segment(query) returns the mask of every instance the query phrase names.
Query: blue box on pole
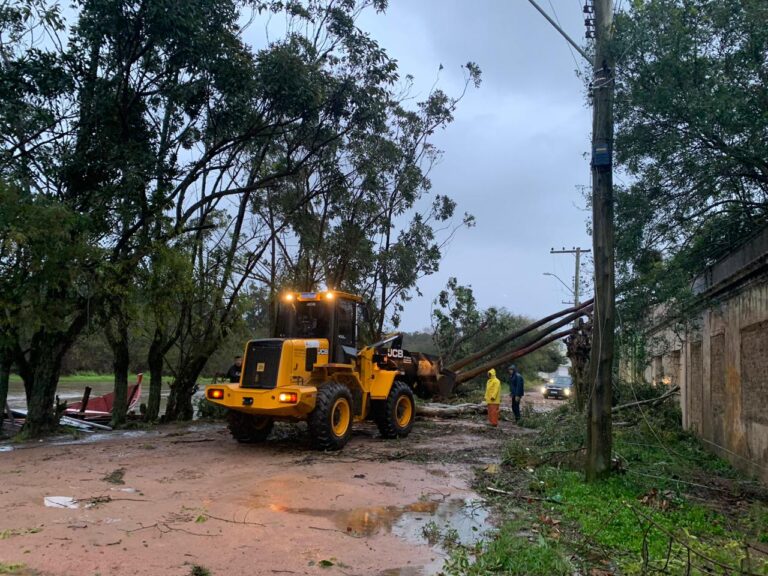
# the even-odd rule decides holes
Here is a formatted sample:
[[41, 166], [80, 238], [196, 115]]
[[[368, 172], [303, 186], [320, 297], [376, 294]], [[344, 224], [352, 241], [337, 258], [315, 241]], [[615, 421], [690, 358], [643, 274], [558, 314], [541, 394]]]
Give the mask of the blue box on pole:
[[612, 153], [611, 144], [606, 141], [594, 143], [592, 154], [592, 167], [610, 167], [612, 164]]

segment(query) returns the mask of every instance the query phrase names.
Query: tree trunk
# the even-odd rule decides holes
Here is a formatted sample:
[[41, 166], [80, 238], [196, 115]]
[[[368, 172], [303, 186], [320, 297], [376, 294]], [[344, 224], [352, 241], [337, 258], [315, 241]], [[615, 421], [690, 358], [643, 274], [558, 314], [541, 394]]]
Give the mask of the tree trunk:
[[453, 362], [448, 366], [448, 370], [457, 371], [487, 356], [505, 345], [562, 316], [567, 315], [556, 323], [545, 327], [545, 333], [549, 333], [555, 329], [570, 323], [589, 313], [593, 304], [593, 300], [589, 300], [581, 304], [555, 313], [530, 324], [505, 336], [501, 339], [473, 354]]
[[157, 421], [159, 414], [161, 397], [162, 385], [163, 365], [165, 352], [163, 344], [162, 336], [159, 330], [156, 330], [148, 352], [148, 366], [150, 374], [150, 382], [149, 395], [146, 413], [144, 417], [146, 422], [152, 422]]
[[35, 351], [36, 361], [32, 367], [32, 377], [29, 383], [25, 382], [25, 388], [28, 411], [24, 426], [24, 431], [28, 436], [33, 438], [42, 436], [56, 431], [58, 424], [58, 418], [55, 412], [54, 402], [59, 378], [63, 352], [60, 345], [51, 342], [51, 338], [47, 338], [42, 342], [37, 342], [38, 347]]
[[573, 381], [575, 393], [574, 401], [578, 411], [583, 413], [589, 393], [588, 391], [589, 371], [589, 360], [591, 345], [592, 321], [585, 322], [580, 318], [571, 335], [566, 339], [567, 355], [571, 362], [571, 374]]
[[128, 342], [128, 322], [124, 312], [120, 311], [117, 315], [114, 329], [108, 324], [105, 331], [111, 348], [113, 352], [114, 386], [113, 392], [114, 396], [111, 424], [114, 429], [125, 424], [127, 412], [127, 402], [128, 380], [130, 357]]
[[183, 421], [192, 420], [194, 413], [194, 408], [192, 404], [192, 398], [197, 380], [207, 361], [211, 353], [197, 352], [186, 362], [181, 367], [174, 381], [170, 387], [170, 393], [166, 409], [165, 416], [166, 421]]
[[58, 417], [55, 411], [54, 401], [63, 358], [87, 324], [89, 315], [82, 313], [74, 318], [66, 331], [47, 332], [45, 328], [41, 328], [32, 336], [29, 347], [29, 359], [24, 355], [17, 343], [14, 358], [24, 383], [28, 411], [23, 430], [29, 437], [38, 437], [55, 431], [58, 426]]
[[4, 352], [2, 357], [0, 359], [0, 430], [2, 430], [9, 387], [9, 380], [12, 363], [12, 359], [9, 353]]

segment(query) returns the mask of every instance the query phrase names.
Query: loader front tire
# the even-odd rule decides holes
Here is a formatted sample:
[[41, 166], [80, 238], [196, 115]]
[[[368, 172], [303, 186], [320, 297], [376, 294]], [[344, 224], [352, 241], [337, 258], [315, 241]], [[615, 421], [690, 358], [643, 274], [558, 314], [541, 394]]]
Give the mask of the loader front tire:
[[383, 438], [399, 438], [406, 437], [411, 431], [415, 417], [415, 405], [413, 392], [408, 385], [400, 381], [394, 381], [386, 400], [372, 401], [372, 408], [373, 418]]
[[330, 382], [318, 387], [315, 408], [309, 415], [308, 424], [313, 444], [319, 450], [339, 450], [345, 446], [351, 436], [353, 415], [352, 408], [352, 396], [349, 389], [345, 385], [335, 382]]
[[232, 436], [240, 443], [255, 443], [265, 441], [271, 432], [274, 424], [273, 419], [268, 417], [247, 414], [233, 410], [229, 410], [227, 415], [228, 427]]

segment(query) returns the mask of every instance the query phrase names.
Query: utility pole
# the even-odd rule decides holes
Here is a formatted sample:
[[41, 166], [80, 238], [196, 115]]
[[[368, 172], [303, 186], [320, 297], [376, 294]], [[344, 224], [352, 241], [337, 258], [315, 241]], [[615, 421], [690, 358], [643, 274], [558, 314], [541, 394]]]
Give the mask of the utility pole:
[[595, 285], [594, 323], [589, 372], [591, 387], [589, 399], [586, 456], [586, 480], [593, 481], [608, 476], [611, 470], [612, 442], [612, 384], [614, 349], [615, 295], [614, 252], [614, 204], [612, 180], [613, 108], [614, 82], [614, 58], [609, 45], [612, 38], [613, 0], [593, 0], [595, 48], [592, 88], [593, 98], [592, 172], [593, 244]]
[[[611, 470], [612, 442], [612, 426], [611, 415], [615, 312], [614, 231], [614, 204], [612, 181], [613, 107], [615, 63], [611, 48], [613, 17], [613, 0], [583, 0], [587, 38], [594, 38], [593, 80], [590, 86], [593, 98], [592, 169], [592, 214], [595, 295], [592, 343], [589, 364], [589, 393], [586, 459], [586, 481], [594, 481], [609, 475]], [[572, 46], [576, 44], [544, 11], [534, 0], [528, 0]], [[579, 53], [589, 60], [584, 50], [578, 49]]]
[[[589, 342], [589, 336], [584, 333], [583, 321], [579, 318], [575, 318], [572, 332], [566, 344], [571, 365], [570, 371], [573, 381], [575, 393], [575, 404], [579, 413], [583, 412], [586, 402], [589, 397], [589, 388], [588, 383], [593, 381], [586, 375], [588, 363], [587, 353], [585, 355], [583, 344]], [[578, 246], [568, 250], [563, 247], [561, 250], [550, 249], [550, 254], [575, 254], [575, 269], [573, 294], [574, 298], [574, 305], [577, 306], [579, 302], [580, 272], [580, 259], [582, 253], [590, 253], [592, 249], [584, 249]]]
[[[561, 250], [555, 250], [553, 247], [550, 251], [550, 254], [575, 254], [575, 264], [574, 287], [573, 291], [574, 297], [574, 306], [579, 304], [580, 274], [580, 258], [582, 253], [590, 253], [592, 249], [584, 249], [579, 247], [575, 247], [568, 250], [564, 248]], [[576, 321], [574, 325], [578, 324]]]

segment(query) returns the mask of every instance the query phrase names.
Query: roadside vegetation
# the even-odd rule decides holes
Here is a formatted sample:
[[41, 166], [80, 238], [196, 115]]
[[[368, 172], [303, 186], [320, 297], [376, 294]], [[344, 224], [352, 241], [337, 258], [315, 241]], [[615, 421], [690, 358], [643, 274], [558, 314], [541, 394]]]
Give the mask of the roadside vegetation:
[[[383, 13], [387, 3], [379, 0], [238, 3], [233, 1], [196, 0], [164, 6], [87, 0], [66, 11], [56, 1], [22, 0], [0, 11], [2, 78], [8, 96], [0, 112], [3, 140], [0, 146], [0, 301], [5, 314], [0, 325], [0, 406], [4, 403], [11, 371], [24, 379], [28, 408], [25, 427], [33, 438], [57, 430], [55, 398], [60, 374], [66, 373], [65, 356], [77, 371], [100, 350], [101, 371], [115, 371], [113, 426], [125, 424], [128, 374], [145, 365], [150, 393], [145, 420], [158, 421], [163, 376], [174, 376], [165, 410], [165, 420], [189, 420], [193, 417], [192, 395], [200, 375], [241, 348], [245, 332], [251, 337], [271, 333], [272, 305], [283, 289], [314, 290], [329, 286], [360, 294], [369, 302], [365, 334], [375, 341], [386, 326], [398, 326], [403, 304], [418, 292], [417, 280], [437, 271], [443, 250], [459, 228], [474, 225], [472, 215], [460, 213], [454, 200], [432, 190], [429, 173], [441, 154], [431, 136], [451, 123], [462, 97], [482, 80], [480, 70], [473, 62], [452, 66], [459, 75], [458, 91], [449, 94], [436, 85], [417, 100], [414, 81], [356, 21], [364, 11]], [[244, 40], [249, 25], [257, 30], [254, 45]], [[268, 29], [272, 17], [284, 23], [282, 30]]]
[[571, 574], [768, 574], [768, 490], [755, 481], [746, 479], [726, 462], [707, 451], [695, 437], [681, 429], [680, 414], [674, 402], [667, 402], [655, 408], [620, 412], [614, 430], [614, 474], [606, 481], [585, 484], [583, 476], [584, 418], [569, 403], [548, 414], [526, 413], [525, 426], [536, 429], [536, 434], [518, 435], [505, 445], [500, 467], [479, 470], [475, 488], [485, 494], [502, 520], [496, 539], [474, 549], [455, 548], [445, 570], [447, 575], [496, 573], [536, 575]]

